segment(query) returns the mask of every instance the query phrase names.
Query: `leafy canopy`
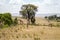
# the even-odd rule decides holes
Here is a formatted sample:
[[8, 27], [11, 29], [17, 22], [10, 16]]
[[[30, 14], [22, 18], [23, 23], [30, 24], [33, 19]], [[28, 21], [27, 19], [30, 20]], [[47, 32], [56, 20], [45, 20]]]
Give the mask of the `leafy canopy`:
[[22, 16], [26, 18], [27, 16], [28, 11], [30, 16], [31, 18], [31, 15], [34, 15], [34, 17], [37, 10], [37, 6], [30, 4], [25, 4], [27, 5], [22, 5], [20, 13]]

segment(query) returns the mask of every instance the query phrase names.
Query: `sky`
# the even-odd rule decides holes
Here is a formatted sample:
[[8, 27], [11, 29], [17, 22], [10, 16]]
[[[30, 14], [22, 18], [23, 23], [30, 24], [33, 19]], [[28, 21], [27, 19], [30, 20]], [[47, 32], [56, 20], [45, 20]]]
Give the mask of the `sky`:
[[25, 4], [33, 4], [39, 7], [38, 8], [37, 14], [60, 14], [60, 0], [0, 0], [0, 13], [9, 12], [13, 15], [17, 15], [18, 17], [19, 13], [20, 9], [21, 11], [21, 6]]

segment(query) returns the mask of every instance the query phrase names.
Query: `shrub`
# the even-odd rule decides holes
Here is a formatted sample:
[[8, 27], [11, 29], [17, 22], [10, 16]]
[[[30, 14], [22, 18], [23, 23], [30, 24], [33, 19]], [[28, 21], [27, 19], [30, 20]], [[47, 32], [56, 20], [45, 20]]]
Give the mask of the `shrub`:
[[3, 21], [5, 25], [8, 24], [9, 26], [13, 23], [12, 18], [10, 13], [4, 13], [3, 15], [2, 13], [1, 20], [2, 21]]
[[14, 25], [17, 25], [18, 23], [18, 21], [16, 17], [14, 20]]

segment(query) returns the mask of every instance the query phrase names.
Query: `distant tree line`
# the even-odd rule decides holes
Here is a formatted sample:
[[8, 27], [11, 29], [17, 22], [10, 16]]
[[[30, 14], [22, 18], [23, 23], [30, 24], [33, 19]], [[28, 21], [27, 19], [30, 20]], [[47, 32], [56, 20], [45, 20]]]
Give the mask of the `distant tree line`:
[[50, 15], [52, 16], [45, 16], [45, 19], [52, 20], [60, 20], [60, 16], [54, 15]]

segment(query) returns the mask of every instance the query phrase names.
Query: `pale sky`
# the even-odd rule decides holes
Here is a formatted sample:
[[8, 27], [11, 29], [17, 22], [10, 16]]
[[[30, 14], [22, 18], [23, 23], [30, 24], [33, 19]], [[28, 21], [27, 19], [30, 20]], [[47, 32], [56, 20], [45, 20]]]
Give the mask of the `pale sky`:
[[19, 11], [21, 6], [24, 4], [33, 4], [37, 6], [38, 6], [38, 10], [37, 14], [44, 14], [53, 13], [54, 14], [55, 13], [60, 14], [60, 0], [0, 0], [0, 13], [3, 12], [9, 12], [13, 14], [11, 15], [19, 15]]

